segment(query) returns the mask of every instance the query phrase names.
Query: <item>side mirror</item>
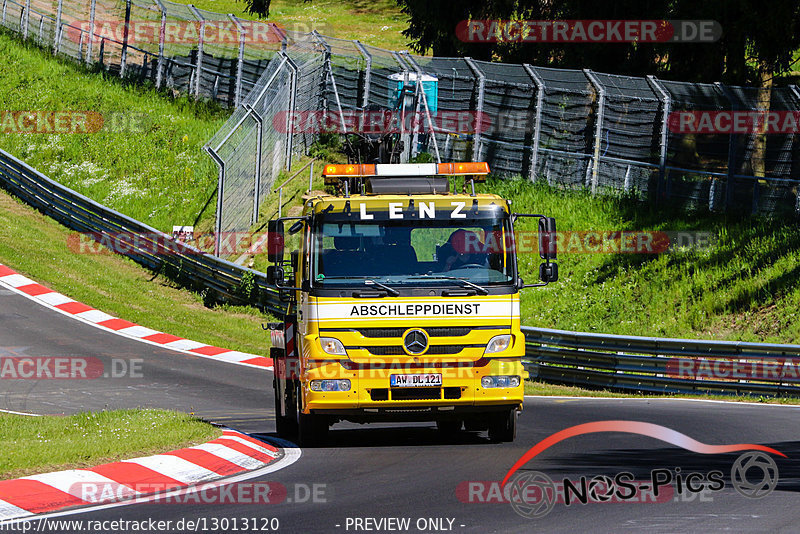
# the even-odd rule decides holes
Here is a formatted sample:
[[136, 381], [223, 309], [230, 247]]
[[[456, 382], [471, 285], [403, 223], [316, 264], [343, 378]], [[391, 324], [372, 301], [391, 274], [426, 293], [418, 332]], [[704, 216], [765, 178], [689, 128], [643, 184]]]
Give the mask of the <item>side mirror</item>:
[[268, 283], [277, 287], [280, 287], [284, 285], [284, 279], [285, 275], [284, 270], [281, 266], [269, 266], [266, 273], [267, 277]]
[[283, 221], [277, 220], [270, 220], [268, 223], [267, 248], [268, 261], [271, 263], [278, 263], [283, 259], [284, 245], [284, 234]]
[[554, 218], [550, 217], [543, 217], [539, 219], [539, 249], [540, 257], [548, 262], [557, 259], [557, 245], [556, 222]]
[[558, 279], [558, 264], [554, 263], [547, 262], [541, 264], [539, 270], [539, 276], [540, 280], [544, 283], [556, 282]]

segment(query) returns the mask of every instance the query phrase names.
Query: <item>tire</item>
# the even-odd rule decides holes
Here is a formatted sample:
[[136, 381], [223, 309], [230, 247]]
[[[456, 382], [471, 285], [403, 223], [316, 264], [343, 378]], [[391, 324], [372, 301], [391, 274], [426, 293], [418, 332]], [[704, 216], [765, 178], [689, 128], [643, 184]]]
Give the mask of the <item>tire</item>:
[[[294, 413], [286, 414], [282, 413], [277, 386], [277, 380], [275, 377], [273, 380], [274, 406], [276, 427], [276, 432], [279, 437], [286, 439], [293, 439], [295, 430], [294, 419]], [[293, 406], [293, 404], [289, 404], [289, 400], [294, 401], [290, 398], [284, 403], [288, 406]]]
[[320, 445], [324, 443], [327, 436], [330, 424], [329, 419], [325, 416], [313, 414], [306, 414], [302, 413], [302, 396], [298, 386], [295, 392], [296, 402], [297, 440], [297, 444], [302, 447], [306, 447]]
[[500, 414], [490, 422], [489, 429], [489, 437], [492, 441], [499, 442], [513, 442], [516, 436], [516, 431], [517, 409], [512, 409]]
[[438, 430], [441, 434], [449, 436], [460, 432], [462, 427], [463, 421], [459, 420], [437, 420], [436, 425]]

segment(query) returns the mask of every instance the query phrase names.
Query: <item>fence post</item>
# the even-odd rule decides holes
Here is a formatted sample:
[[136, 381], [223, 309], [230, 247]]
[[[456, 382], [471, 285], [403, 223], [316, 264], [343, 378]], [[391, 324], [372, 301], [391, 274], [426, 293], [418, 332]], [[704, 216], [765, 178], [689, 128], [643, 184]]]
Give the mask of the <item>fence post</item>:
[[[738, 135], [732, 132], [729, 136], [728, 156], [725, 198], [725, 206], [726, 210], [730, 209], [733, 202], [733, 198], [736, 162], [736, 146]], [[729, 102], [731, 111], [735, 111], [737, 107], [729, 91], [720, 82], [716, 82], [714, 85]], [[757, 188], [757, 181], [754, 187]], [[712, 177], [712, 180], [717, 179]]]
[[28, 35], [29, 17], [31, 0], [26, 0], [23, 17], [24, 21], [23, 30], [23, 39], [27, 39]]
[[6, 21], [7, 5], [7, 1], [9, 0], [3, 0], [2, 15], [2, 24], [5, 25]]
[[332, 72], [331, 61], [331, 48], [321, 35], [316, 30], [312, 30], [312, 35], [325, 50], [325, 61], [324, 59], [326, 76], [330, 78], [333, 91], [340, 117], [340, 120], [343, 134], [347, 133], [346, 124], [336, 83]]
[[[417, 85], [420, 96], [417, 103], [417, 117], [414, 118], [417, 122], [420, 105], [420, 100], [424, 108], [430, 132], [431, 139], [433, 143], [437, 163], [441, 163], [441, 159], [438, 147], [438, 143], [436, 137], [436, 133], [432, 119], [427, 99], [423, 85], [423, 72], [420, 66], [412, 56], [406, 52], [402, 52], [403, 57], [405, 57], [408, 64], [412, 66], [416, 72], [418, 77]], [[417, 136], [417, 132], [415, 130], [415, 140]]]
[[257, 123], [258, 127], [256, 138], [256, 161], [255, 170], [254, 191], [253, 210], [251, 218], [251, 225], [255, 224], [258, 220], [258, 212], [260, 205], [261, 172], [262, 154], [263, 118], [250, 104], [245, 104], [244, 107], [253, 117]]
[[[476, 115], [482, 123], [482, 117], [484, 105], [485, 91], [485, 77], [482, 72], [470, 57], [464, 58], [476, 78], [478, 92], [476, 110]], [[482, 160], [482, 137], [480, 133], [480, 128], [476, 128], [476, 131], [473, 137], [473, 154], [472, 161], [477, 162]]]
[[90, 66], [92, 59], [93, 46], [93, 42], [95, 35], [95, 22], [96, 4], [96, 0], [91, 0], [90, 5], [89, 33], [89, 39], [87, 45], [86, 64]]
[[656, 77], [652, 75], [648, 75], [647, 80], [653, 90], [660, 94], [663, 109], [661, 125], [660, 140], [659, 174], [656, 189], [656, 202], [661, 201], [661, 196], [664, 191], [664, 186], [666, 179], [666, 167], [669, 132], [668, 126], [671, 109], [671, 98], [669, 94]]
[[536, 175], [538, 163], [539, 147], [543, 101], [545, 86], [543, 79], [538, 74], [530, 64], [522, 64], [525, 70], [535, 83], [537, 90], [533, 137], [531, 145], [531, 161], [529, 173], [529, 179], [536, 182]]
[[366, 67], [364, 75], [364, 88], [361, 105], [362, 109], [367, 106], [369, 102], [371, 78], [371, 71], [372, 57], [360, 41], [354, 40], [355, 45], [366, 60]]
[[153, 0], [160, 12], [159, 46], [156, 74], [156, 88], [160, 89], [163, 81], [164, 59], [164, 54], [166, 34], [166, 27], [167, 11], [161, 0]]
[[195, 97], [199, 98], [202, 76], [203, 51], [206, 21], [194, 5], [188, 4], [189, 9], [191, 10], [195, 17], [200, 23], [200, 30], [198, 38], [198, 46], [197, 59], [195, 71]]
[[309, 180], [309, 185], [308, 189], [309, 193], [312, 190], [313, 186], [313, 181], [314, 165], [314, 161], [312, 160], [310, 165]]
[[205, 147], [206, 150], [218, 165], [219, 169], [217, 192], [217, 203], [215, 227], [214, 246], [214, 255], [219, 258], [221, 246], [220, 240], [221, 236], [222, 214], [222, 206], [225, 171], [225, 163], [211, 147]]
[[[63, 0], [58, 0], [54, 32], [53, 55], [57, 54], [58, 52], [60, 42], [61, 30], [62, 17], [63, 9]], [[39, 36], [41, 40], [42, 38], [41, 32]]]
[[246, 30], [232, 13], [227, 15], [235, 25], [239, 31], [239, 48], [237, 62], [236, 76], [234, 98], [234, 106], [237, 107], [240, 105], [242, 98], [242, 80], [246, 34]]
[[[795, 185], [796, 196], [795, 213], [800, 214], [800, 182], [796, 182]], [[796, 85], [791, 85], [789, 86], [797, 99], [800, 100], [800, 88]]]
[[288, 172], [291, 169], [293, 145], [293, 128], [291, 119], [294, 115], [296, 103], [297, 82], [299, 75], [299, 69], [296, 63], [284, 52], [287, 62], [286, 62], [290, 69], [289, 107], [287, 116], [286, 153], [286, 162], [285, 167]]
[[597, 102], [596, 127], [593, 154], [593, 163], [591, 179], [591, 194], [596, 196], [599, 178], [600, 153], [604, 115], [605, 101], [606, 92], [602, 84], [590, 69], [583, 69], [584, 73], [596, 91], [598, 96]]
[[127, 49], [129, 34], [131, 7], [131, 0], [126, 0], [126, 4], [123, 40], [120, 65], [120, 77], [124, 78], [126, 68], [127, 56]]

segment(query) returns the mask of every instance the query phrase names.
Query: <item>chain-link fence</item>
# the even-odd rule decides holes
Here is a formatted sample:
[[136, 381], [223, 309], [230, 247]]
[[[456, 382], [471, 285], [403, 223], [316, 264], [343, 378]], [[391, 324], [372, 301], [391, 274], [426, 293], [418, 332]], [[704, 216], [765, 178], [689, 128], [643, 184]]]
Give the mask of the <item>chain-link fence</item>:
[[[402, 161], [426, 151], [439, 161], [486, 160], [496, 174], [519, 175], [557, 187], [601, 192], [618, 191], [663, 202], [718, 211], [743, 211], [780, 216], [800, 213], [797, 178], [800, 165], [800, 90], [794, 86], [765, 89], [679, 82], [535, 66], [484, 62], [463, 58], [435, 58], [385, 50], [354, 41], [288, 31], [272, 23], [254, 22], [161, 0], [2, 0], [1, 25], [58, 52], [127, 77], [150, 80], [156, 85], [236, 107], [233, 116], [206, 146], [221, 168], [217, 229], [222, 232], [246, 229], [257, 220], [259, 203], [281, 170], [289, 168], [293, 155], [306, 153], [322, 129], [296, 129], [292, 118], [305, 112], [335, 118], [336, 125], [348, 130], [353, 112], [378, 107], [419, 121], [414, 129], [399, 120], [404, 149]], [[795, 126], [763, 133], [758, 128], [734, 132], [685, 131], [676, 127], [675, 114], [751, 111], [795, 119]]]

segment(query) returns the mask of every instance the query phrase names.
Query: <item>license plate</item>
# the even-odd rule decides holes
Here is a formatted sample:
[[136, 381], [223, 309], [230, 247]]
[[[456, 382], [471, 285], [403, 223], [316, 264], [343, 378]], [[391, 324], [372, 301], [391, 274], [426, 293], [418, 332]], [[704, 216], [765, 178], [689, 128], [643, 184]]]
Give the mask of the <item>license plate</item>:
[[442, 374], [392, 374], [390, 377], [390, 383], [391, 387], [436, 387], [442, 385]]

